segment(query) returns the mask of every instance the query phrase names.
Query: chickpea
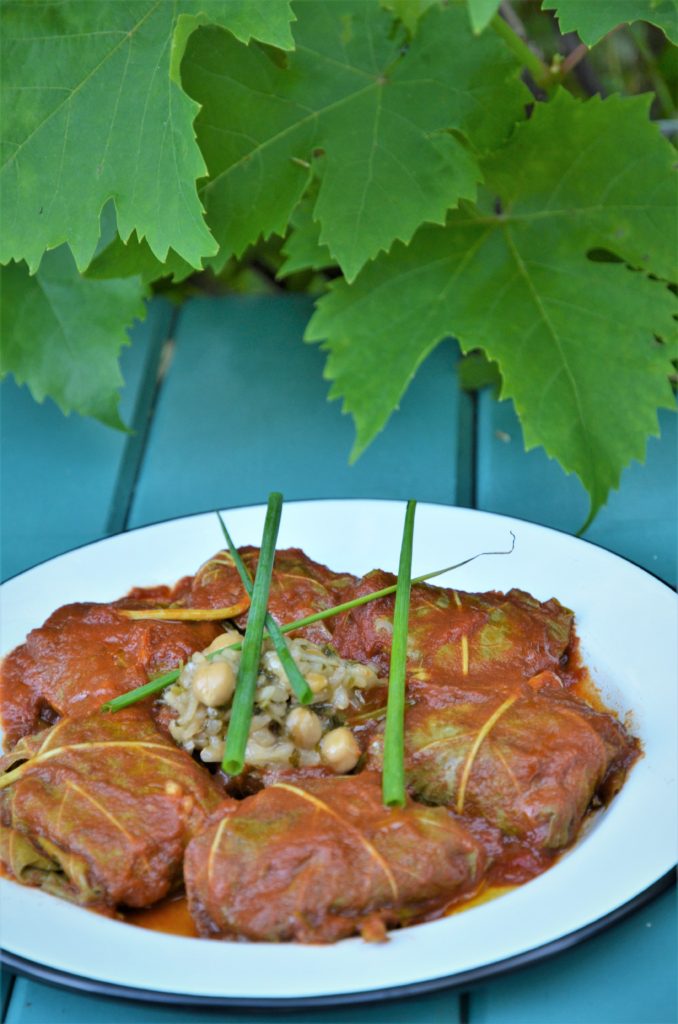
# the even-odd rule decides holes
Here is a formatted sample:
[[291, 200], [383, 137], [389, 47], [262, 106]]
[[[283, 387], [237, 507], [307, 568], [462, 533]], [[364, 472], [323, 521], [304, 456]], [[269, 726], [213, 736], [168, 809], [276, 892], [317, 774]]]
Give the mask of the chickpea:
[[232, 629], [228, 629], [214, 639], [210, 645], [206, 648], [204, 653], [209, 654], [230, 646], [235, 643], [242, 641], [242, 635], [236, 630]]
[[232, 696], [235, 688], [236, 676], [230, 664], [224, 661], [215, 661], [198, 667], [193, 676], [192, 683], [192, 690], [198, 700], [207, 707], [216, 707], [226, 704]]
[[249, 739], [256, 745], [260, 747], [267, 748], [274, 746], [276, 742], [276, 738], [266, 726], [251, 733]]
[[339, 774], [347, 773], [357, 764], [361, 751], [350, 729], [344, 726], [332, 730], [325, 735], [320, 743], [320, 751], [323, 762], [334, 771]]
[[296, 746], [305, 750], [313, 749], [320, 740], [322, 735], [322, 725], [318, 716], [310, 709], [303, 707], [295, 707], [288, 715], [286, 721], [287, 728]]
[[315, 694], [322, 692], [326, 687], [328, 682], [325, 676], [320, 673], [311, 671], [307, 673], [305, 677], [311, 691]]
[[370, 688], [378, 683], [378, 678], [376, 673], [371, 666], [360, 664], [355, 664], [351, 669], [352, 679], [355, 686], [361, 688]]

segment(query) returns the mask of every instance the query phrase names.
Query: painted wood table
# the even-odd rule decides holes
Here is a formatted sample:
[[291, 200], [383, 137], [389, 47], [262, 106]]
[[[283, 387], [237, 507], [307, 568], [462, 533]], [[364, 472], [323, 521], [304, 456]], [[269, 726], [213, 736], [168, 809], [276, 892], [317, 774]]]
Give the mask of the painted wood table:
[[[66, 419], [50, 403], [40, 407], [9, 380], [2, 385], [2, 571], [4, 579], [67, 549], [120, 531], [193, 512], [265, 501], [269, 490], [280, 489], [287, 498], [328, 497], [416, 498], [501, 512], [574, 532], [585, 518], [586, 502], [582, 488], [539, 450], [526, 455], [512, 408], [486, 392], [474, 397], [458, 390], [455, 369], [457, 354], [452, 342], [443, 344], [425, 363], [388, 427], [353, 468], [347, 464], [353, 428], [336, 403], [327, 403], [321, 352], [300, 342], [310, 306], [307, 300], [287, 297], [195, 299], [178, 311], [157, 300], [122, 357], [126, 384], [121, 408], [133, 431], [125, 436], [74, 417]], [[287, 1018], [303, 1024], [438, 1024], [532, 1024], [672, 1024], [676, 1019], [676, 902], [673, 888], [593, 938], [534, 966], [481, 982], [469, 990], [454, 989], [381, 1005], [295, 1011]], [[633, 465], [586, 536], [676, 585], [676, 419], [665, 413], [661, 418], [662, 440], [650, 440], [646, 466]], [[280, 1013], [191, 1009], [120, 1001], [63, 990], [5, 971], [3, 1013], [8, 1024], [164, 1024], [201, 1021], [273, 1023]]]

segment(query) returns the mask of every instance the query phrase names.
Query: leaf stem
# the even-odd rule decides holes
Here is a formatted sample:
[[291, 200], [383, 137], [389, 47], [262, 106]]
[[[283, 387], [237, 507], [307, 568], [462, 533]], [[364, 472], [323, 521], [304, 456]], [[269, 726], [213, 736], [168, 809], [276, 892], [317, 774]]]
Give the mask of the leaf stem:
[[495, 14], [490, 23], [493, 29], [504, 41], [518, 59], [530, 73], [536, 85], [548, 92], [552, 90], [555, 84], [549, 67], [533, 51], [528, 44], [500, 14]]
[[583, 60], [588, 56], [590, 49], [586, 43], [579, 43], [565, 58], [562, 62], [559, 69], [559, 77], [563, 79]]
[[629, 31], [645, 63], [647, 74], [650, 79], [663, 115], [668, 118], [674, 117], [676, 110], [676, 106], [671, 91], [659, 70], [656, 58], [647, 42], [644, 30], [644, 26], [640, 25], [629, 26]]

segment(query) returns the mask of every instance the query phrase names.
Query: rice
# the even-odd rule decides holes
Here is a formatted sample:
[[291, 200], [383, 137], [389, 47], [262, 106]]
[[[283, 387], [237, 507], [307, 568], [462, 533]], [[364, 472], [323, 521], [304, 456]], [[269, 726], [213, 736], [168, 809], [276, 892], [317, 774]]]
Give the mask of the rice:
[[[340, 658], [331, 648], [319, 646], [305, 638], [287, 640], [290, 653], [314, 693], [309, 706], [320, 721], [320, 740], [310, 749], [297, 743], [288, 726], [289, 712], [300, 706], [270, 640], [264, 639], [252, 719], [245, 757], [247, 765], [253, 767], [280, 766], [307, 767], [321, 764], [320, 743], [321, 738], [342, 723], [346, 711], [360, 709], [364, 703], [363, 693], [381, 683], [371, 666]], [[215, 763], [222, 761], [226, 733], [231, 713], [231, 701], [217, 707], [204, 706], [193, 691], [192, 682], [199, 668], [208, 662], [205, 652], [196, 652], [184, 668], [178, 680], [164, 691], [162, 701], [176, 712], [176, 718], [168, 725], [173, 739], [188, 752], [198, 751], [202, 762]], [[237, 676], [241, 652], [225, 648], [209, 657], [210, 662], [226, 661]]]

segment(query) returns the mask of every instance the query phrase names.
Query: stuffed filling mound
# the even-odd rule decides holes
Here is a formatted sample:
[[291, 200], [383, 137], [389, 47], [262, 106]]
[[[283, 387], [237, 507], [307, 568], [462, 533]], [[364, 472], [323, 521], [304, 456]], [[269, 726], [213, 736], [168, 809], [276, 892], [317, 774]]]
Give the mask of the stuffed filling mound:
[[[347, 715], [361, 712], [365, 705], [365, 694], [381, 684], [374, 667], [338, 657], [328, 646], [322, 647], [305, 638], [294, 638], [287, 643], [291, 654], [314, 694], [310, 705], [302, 707], [294, 696], [278, 655], [269, 639], [264, 642], [255, 695], [253, 719], [246, 751], [246, 761], [251, 768], [332, 766], [332, 733], [342, 728]], [[241, 654], [241, 650], [232, 650], [230, 646], [242, 640], [240, 633], [233, 631], [216, 639], [210, 650], [193, 654], [177, 681], [165, 691], [162, 701], [178, 715], [169, 724], [170, 735], [188, 752], [197, 751], [203, 762], [218, 763], [222, 760]], [[342, 764], [342, 771], [355, 767], [360, 753], [356, 746], [354, 764]]]

